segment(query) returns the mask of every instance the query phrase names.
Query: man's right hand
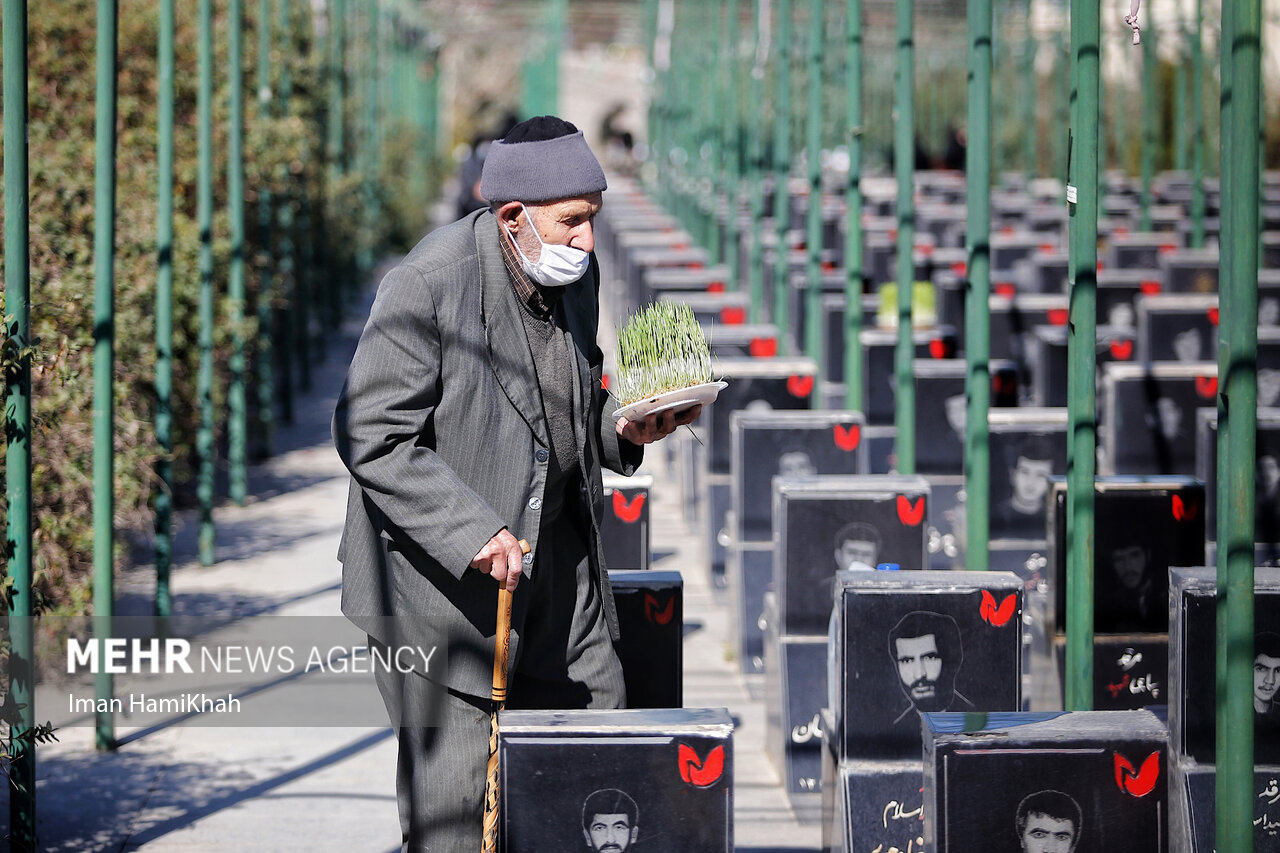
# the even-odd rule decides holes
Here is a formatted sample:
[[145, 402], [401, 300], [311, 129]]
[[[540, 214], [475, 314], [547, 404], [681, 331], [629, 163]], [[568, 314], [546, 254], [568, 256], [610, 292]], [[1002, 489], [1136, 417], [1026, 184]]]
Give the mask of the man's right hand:
[[501, 584], [505, 583], [507, 590], [513, 593], [521, 577], [523, 568], [523, 554], [520, 544], [510, 531], [504, 528], [497, 533], [477, 554], [470, 563], [470, 567], [490, 575]]

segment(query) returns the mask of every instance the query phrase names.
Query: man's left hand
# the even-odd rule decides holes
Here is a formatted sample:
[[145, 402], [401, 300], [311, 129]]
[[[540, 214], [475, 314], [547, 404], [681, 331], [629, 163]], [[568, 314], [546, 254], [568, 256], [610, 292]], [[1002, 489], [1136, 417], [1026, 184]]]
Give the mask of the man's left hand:
[[648, 444], [664, 438], [673, 432], [680, 426], [691, 423], [700, 415], [702, 408], [700, 404], [678, 412], [670, 410], [646, 416], [643, 420], [631, 421], [625, 418], [619, 418], [616, 425], [618, 435], [636, 445]]

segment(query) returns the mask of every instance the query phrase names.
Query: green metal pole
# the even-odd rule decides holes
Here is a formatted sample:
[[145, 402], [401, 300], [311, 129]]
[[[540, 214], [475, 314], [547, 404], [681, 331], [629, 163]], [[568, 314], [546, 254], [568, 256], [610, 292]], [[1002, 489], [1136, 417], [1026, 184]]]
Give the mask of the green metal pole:
[[849, 168], [846, 184], [845, 293], [844, 350], [845, 405], [849, 410], [864, 411], [863, 356], [860, 337], [862, 329], [863, 249], [861, 177], [864, 129], [863, 104], [863, 47], [862, 0], [847, 0], [846, 19], [846, 120], [848, 134]]
[[198, 133], [197, 219], [200, 236], [199, 269], [200, 284], [199, 303], [199, 365], [197, 379], [197, 394], [200, 410], [200, 421], [196, 441], [199, 469], [197, 488], [200, 519], [198, 539], [200, 563], [207, 566], [215, 563], [215, 534], [213, 514], [215, 495], [215, 456], [213, 389], [214, 268], [213, 247], [213, 132], [212, 123], [213, 79], [213, 0], [199, 0], [199, 40]]
[[1190, 88], [1192, 137], [1191, 141], [1192, 185], [1191, 214], [1192, 226], [1190, 238], [1191, 248], [1202, 248], [1204, 244], [1204, 230], [1205, 200], [1204, 183], [1205, 137], [1203, 83], [1204, 66], [1203, 55], [1203, 0], [1195, 0], [1195, 19], [1191, 37], [1191, 77]]
[[790, 263], [787, 237], [790, 217], [789, 178], [791, 166], [791, 75], [792, 7], [791, 0], [777, 0], [778, 17], [775, 86], [774, 144], [773, 149], [775, 250], [773, 280], [774, 309], [773, 320], [779, 331], [779, 350], [784, 353], [789, 351], [791, 338], [789, 297], [790, 285], [789, 279]]
[[[1027, 179], [1037, 176], [1037, 105], [1035, 63], [1037, 44], [1032, 24], [1032, 0], [1025, 0], [1024, 5], [1025, 28], [1022, 59], [1023, 109], [1023, 126], [1021, 134], [1023, 145], [1023, 161]], [[974, 59], [971, 45], [971, 61], [970, 86], [973, 87], [972, 64]], [[986, 97], [989, 103], [990, 90], [988, 86]], [[990, 54], [991, 49], [989, 43], [985, 51]], [[987, 30], [990, 43], [990, 24]], [[972, 496], [973, 492], [968, 490], [967, 495]], [[970, 136], [969, 141], [970, 147], [973, 141]], [[971, 41], [973, 33], [971, 21]], [[966, 334], [966, 346], [969, 341]]]
[[897, 297], [898, 331], [895, 360], [896, 408], [895, 412], [897, 469], [900, 474], [915, 474], [915, 400], [912, 367], [914, 353], [912, 311], [915, 270], [913, 253], [915, 225], [914, 198], [914, 47], [913, 33], [914, 0], [896, 0], [896, 55], [894, 143], [895, 172], [897, 180]]
[[1190, 37], [1180, 4], [1176, 13], [1179, 39], [1179, 50], [1174, 62], [1173, 121], [1175, 135], [1173, 168], [1179, 171], [1185, 171], [1188, 167], [1187, 88], [1187, 71], [1185, 59], [1186, 45]]
[[156, 355], [155, 378], [157, 399], [155, 429], [160, 453], [156, 467], [159, 482], [155, 497], [155, 549], [156, 583], [154, 606], [157, 634], [168, 637], [172, 608], [170, 580], [173, 552], [172, 525], [173, 493], [172, 452], [173, 283], [174, 279], [173, 260], [174, 131], [175, 127], [174, 111], [175, 19], [174, 0], [161, 0], [158, 27], [158, 138], [157, 153], [158, 175], [156, 326]]
[[990, 340], [990, 189], [991, 177], [992, 11], [991, 0], [970, 0], [968, 7], [969, 48], [968, 141], [966, 156], [967, 192], [966, 244], [969, 290], [966, 302], [966, 327], [967, 393], [965, 479], [966, 505], [966, 563], [969, 570], [988, 570], [990, 459], [988, 443], [988, 416], [991, 384], [989, 368]]
[[243, 0], [229, 0], [229, 66], [228, 85], [230, 90], [227, 175], [229, 228], [231, 247], [228, 275], [228, 319], [232, 334], [232, 351], [229, 359], [228, 426], [229, 495], [237, 505], [244, 505], [247, 495], [246, 457], [247, 425], [244, 319], [245, 275], [244, 180], [243, 157], [243, 74], [241, 60], [243, 53]]
[[742, 158], [741, 102], [742, 94], [740, 83], [742, 67], [740, 52], [739, 0], [731, 0], [726, 5], [727, 18], [725, 27], [727, 48], [724, 59], [727, 72], [725, 93], [727, 101], [723, 116], [724, 122], [723, 136], [725, 148], [724, 170], [728, 204], [725, 238], [732, 289], [742, 290], [741, 242], [742, 238], [740, 212], [742, 208], [744, 173]]
[[1156, 149], [1159, 144], [1156, 125], [1157, 121], [1156, 111], [1158, 107], [1157, 80], [1156, 32], [1149, 8], [1142, 32], [1142, 73], [1141, 77], [1142, 119], [1140, 223], [1140, 231], [1151, 231], [1152, 182], [1155, 168]]
[[822, 334], [822, 275], [821, 264], [823, 213], [822, 208], [821, 138], [823, 114], [822, 70], [824, 23], [824, 0], [810, 0], [807, 57], [806, 161], [809, 196], [806, 225], [806, 299], [804, 337], [806, 354], [816, 362], [819, 385], [824, 378], [825, 368]]
[[1254, 723], [1253, 694], [1255, 479], [1257, 392], [1257, 275], [1259, 256], [1259, 142], [1261, 66], [1261, 0], [1239, 0], [1225, 5], [1223, 19], [1223, 123], [1229, 123], [1223, 149], [1223, 196], [1233, 201], [1223, 205], [1223, 259], [1231, 259], [1222, 282], [1223, 320], [1219, 333], [1219, 432], [1225, 439], [1225, 463], [1219, 466], [1219, 513], [1216, 768], [1216, 849], [1233, 853], [1250, 853], [1254, 842]]
[[723, 168], [724, 160], [723, 123], [724, 103], [728, 98], [728, 87], [721, 74], [728, 69], [727, 55], [721, 53], [721, 41], [724, 31], [719, 10], [721, 6], [720, 0], [704, 0], [702, 10], [705, 14], [705, 37], [699, 47], [704, 64], [705, 78], [711, 84], [702, 88], [699, 116], [704, 126], [697, 152], [700, 170], [711, 193], [697, 193], [695, 199], [704, 222], [709, 261], [713, 264], [724, 263], [723, 229], [719, 217], [719, 199], [728, 197], [728, 189]]
[[[259, 201], [258, 241], [270, 261], [258, 277], [256, 304], [258, 325], [255, 343], [257, 391], [257, 452], [264, 457], [271, 455], [275, 399], [273, 368], [275, 349], [273, 341], [274, 323], [274, 291], [272, 280], [283, 259], [273, 252], [273, 229], [277, 216], [275, 208], [284, 204], [274, 203], [265, 181], [258, 189]], [[271, 21], [271, 0], [259, 0], [258, 27], [257, 99], [259, 119], [265, 121], [272, 117], [273, 107], [270, 60], [272, 32]]]
[[[294, 238], [296, 225], [295, 214], [296, 198], [289, 192], [277, 207], [277, 229], [280, 236], [279, 259], [281, 281], [288, 294], [288, 306], [284, 321], [280, 327], [282, 338], [278, 349], [281, 365], [279, 387], [282, 419], [287, 423], [294, 423], [294, 360], [298, 355], [298, 369], [306, 370], [306, 349], [297, 347], [298, 338], [304, 334], [307, 297], [303, 292], [298, 260], [298, 245]], [[292, 83], [290, 63], [293, 52], [293, 26], [291, 0], [280, 0], [278, 28], [285, 45], [284, 60], [280, 66], [280, 92], [278, 114], [288, 117], [292, 114]], [[288, 179], [288, 164], [281, 163], [279, 170], [280, 179]]]
[[4, 257], [6, 360], [17, 361], [5, 377], [5, 427], [8, 438], [5, 457], [7, 539], [9, 543], [6, 576], [13, 581], [8, 596], [9, 688], [19, 719], [11, 728], [13, 752], [9, 769], [10, 834], [16, 850], [36, 850], [36, 776], [35, 747], [20, 736], [35, 726], [34, 614], [32, 593], [31, 376], [29, 217], [27, 25], [26, 0], [5, 0], [3, 7], [3, 105]]
[[[94, 443], [93, 464], [94, 580], [93, 584], [94, 632], [102, 654], [113, 631], [114, 584], [114, 521], [113, 372], [115, 349], [114, 308], [115, 169], [117, 98], [116, 66], [118, 13], [116, 0], [97, 0], [97, 76], [95, 138], [95, 227], [94, 392], [93, 403]], [[96, 721], [95, 745], [102, 751], [115, 748], [114, 715], [109, 709], [113, 695], [113, 674], [102, 670], [95, 675]]]
[[361, 164], [362, 180], [362, 194], [364, 202], [363, 219], [363, 233], [359, 248], [357, 265], [361, 284], [371, 274], [374, 262], [374, 235], [378, 216], [376, 192], [378, 153], [376, 146], [377, 125], [379, 120], [378, 109], [378, 86], [377, 73], [379, 5], [375, 2], [365, 6], [366, 39], [363, 48], [363, 64], [364, 84], [362, 88], [363, 106], [362, 128], [358, 158]]
[[[763, 242], [765, 207], [763, 184], [766, 169], [763, 139], [764, 133], [763, 122], [754, 123], [748, 132], [749, 151], [748, 164], [751, 198], [751, 227], [748, 270], [748, 284], [750, 296], [750, 318], [753, 323], [763, 322], [768, 308], [764, 305], [763, 276], [764, 255]], [[750, 85], [750, 102], [758, 106], [764, 102], [764, 83], [768, 51], [768, 29], [766, 0], [755, 0], [755, 53], [753, 58]]]
[[1071, 237], [1068, 355], [1068, 494], [1067, 499], [1068, 591], [1065, 703], [1067, 710], [1090, 710], [1093, 705], [1092, 661], [1094, 614], [1094, 486], [1096, 458], [1096, 312], [1099, 53], [1099, 0], [1071, 0], [1071, 27], [1074, 87], [1076, 96], [1068, 195]]
[[[327, 182], [331, 192], [339, 186], [348, 168], [348, 153], [344, 113], [347, 93], [345, 60], [347, 7], [346, 0], [331, 0], [327, 6], [328, 70], [328, 102], [326, 122], [326, 146]], [[325, 292], [326, 323], [331, 329], [338, 326], [341, 314], [341, 270], [331, 270], [332, 275], [321, 276]]]

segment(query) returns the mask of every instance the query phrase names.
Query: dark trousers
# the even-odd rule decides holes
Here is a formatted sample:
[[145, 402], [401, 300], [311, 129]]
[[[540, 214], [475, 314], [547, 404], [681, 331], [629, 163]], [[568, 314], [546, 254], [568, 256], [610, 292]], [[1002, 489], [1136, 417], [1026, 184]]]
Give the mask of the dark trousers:
[[[472, 853], [481, 849], [483, 807], [492, 701], [488, 698], [444, 690], [418, 673], [377, 672], [377, 683], [392, 720], [423, 719], [428, 707], [438, 726], [406, 726], [398, 729], [397, 793], [404, 853]], [[530, 585], [528, 614], [509, 685], [507, 709], [621, 708], [626, 704], [622, 670], [612, 644], [601, 602], [578, 533], [567, 530], [550, 549], [544, 532], [534, 572], [520, 583]], [[371, 637], [371, 645], [382, 645]]]

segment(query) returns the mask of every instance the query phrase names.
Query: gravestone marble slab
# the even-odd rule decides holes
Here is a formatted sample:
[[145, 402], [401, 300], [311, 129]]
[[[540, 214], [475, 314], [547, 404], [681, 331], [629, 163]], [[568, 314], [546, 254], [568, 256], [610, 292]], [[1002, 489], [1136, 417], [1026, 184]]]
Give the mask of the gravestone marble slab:
[[648, 569], [650, 565], [650, 528], [649, 515], [653, 479], [651, 475], [638, 474], [628, 478], [606, 472], [603, 476], [603, 490], [605, 505], [600, 532], [606, 567], [610, 569], [639, 570]]
[[[1161, 634], [1138, 634], [1134, 635], [1095, 635], [1093, 651], [1093, 710], [1132, 710], [1169, 704], [1168, 654], [1169, 650], [1168, 636]], [[1054, 639], [1059, 681], [1065, 678], [1065, 637], [1061, 635]]]
[[504, 711], [499, 717], [500, 800], [503, 847], [507, 852], [588, 850], [583, 830], [584, 811], [591, 811], [587, 823], [605, 807], [610, 815], [635, 811], [635, 821], [628, 821], [637, 851], [674, 851], [678, 853], [733, 852], [733, 721], [726, 709], [656, 709], [652, 710]]
[[775, 479], [773, 489], [774, 565], [773, 584], [778, 596], [781, 634], [825, 634], [830, 618], [836, 572], [851, 566], [855, 560], [872, 567], [884, 563], [894, 563], [904, 570], [922, 570], [927, 564], [926, 551], [929, 485], [922, 477], [866, 476], [850, 477], [819, 477], [808, 480]]
[[[1189, 477], [1100, 477], [1095, 480], [1094, 630], [1097, 634], [1168, 633], [1168, 567], [1202, 565], [1205, 561], [1206, 490], [1203, 482]], [[1049, 551], [1055, 607], [1055, 627], [1060, 633], [1066, 625], [1066, 481], [1055, 478], [1051, 486]]]
[[830, 831], [830, 850], [834, 853], [862, 853], [894, 850], [917, 853], [924, 850], [923, 771], [921, 761], [851, 761], [840, 764], [832, 798], [833, 812]]
[[1011, 539], [1043, 542], [1047, 537], [1046, 519], [1050, 476], [1066, 474], [1066, 444], [1067, 414], [1064, 408], [1026, 408], [992, 411], [988, 415], [991, 469], [990, 486], [990, 538], [995, 539]]
[[817, 390], [815, 377], [816, 366], [810, 358], [745, 358], [718, 360], [715, 366], [716, 375], [729, 384], [721, 391], [716, 401], [705, 408], [702, 417], [707, 420], [709, 429], [706, 436], [708, 472], [718, 474], [730, 474], [730, 418], [733, 412], [743, 410], [812, 409], [812, 398]]
[[[1167, 729], [1155, 715], [1146, 710], [1105, 712], [981, 714], [934, 713], [924, 715], [925, 843], [930, 853], [970, 853], [978, 850], [1000, 853], [1053, 849], [1088, 851], [1119, 850], [1135, 853], [1163, 853], [1169, 849]], [[1043, 846], [1055, 840], [1059, 847]]]
[[1166, 361], [1170, 362], [1191, 363], [1213, 360], [1216, 353], [1219, 310], [1217, 294], [1162, 294], [1139, 296], [1136, 302], [1138, 354], [1138, 360], [1144, 362]]
[[772, 542], [772, 479], [776, 476], [802, 478], [822, 475], [867, 474], [866, 448], [862, 441], [863, 417], [859, 411], [741, 411], [733, 413], [730, 420], [731, 446], [732, 509], [735, 522], [733, 534], [738, 542]]
[[[1204, 765], [1215, 762], [1216, 664], [1216, 568], [1180, 568], [1170, 571], [1173, 611], [1170, 638], [1170, 743], [1180, 756], [1187, 756]], [[1254, 610], [1254, 758], [1256, 765], [1280, 765], [1280, 676], [1280, 568], [1259, 567], [1255, 569]]]
[[[1174, 770], [1175, 809], [1171, 827], [1173, 849], [1193, 853], [1214, 853], [1216, 826], [1216, 769], [1212, 766], [1201, 766], [1192, 761], [1176, 763]], [[1254, 814], [1253, 853], [1280, 853], [1280, 767], [1255, 767], [1253, 791]]]
[[[1255, 440], [1255, 530], [1254, 537], [1260, 551], [1259, 558], [1270, 562], [1280, 558], [1280, 408], [1264, 408], [1260, 406], [1257, 410]], [[1215, 408], [1197, 409], [1196, 475], [1203, 483], [1217, 483], [1217, 412]], [[1217, 539], [1216, 515], [1217, 489], [1209, 488], [1206, 493], [1207, 508], [1206, 535], [1211, 542]]]
[[894, 572], [853, 570], [839, 574], [833, 631], [834, 703], [842, 759], [909, 759], [920, 755], [920, 713], [932, 710], [990, 711], [1019, 709], [1021, 701], [1023, 583], [1013, 574], [1000, 572]]
[[1218, 388], [1217, 362], [1202, 362], [1197, 364], [1175, 364], [1159, 363], [1148, 365], [1109, 363], [1104, 368], [1100, 403], [1104, 416], [1099, 433], [1100, 456], [1098, 474], [1177, 474], [1191, 476], [1195, 474], [1196, 408], [1215, 406]]
[[733, 602], [731, 618], [731, 632], [735, 640], [735, 648], [740, 670], [747, 674], [764, 672], [764, 631], [762, 624], [765, 594], [772, 587], [773, 567], [773, 543], [731, 543], [728, 554], [729, 585]]
[[768, 630], [765, 642], [765, 737], [766, 751], [781, 779], [789, 800], [797, 814], [807, 819], [816, 819], [819, 805], [822, 751], [822, 735], [820, 711], [827, 697], [827, 636], [784, 636]]
[[683, 582], [680, 572], [662, 570], [647, 571], [610, 571], [609, 576], [618, 615], [620, 638], [614, 645], [623, 668], [628, 708], [680, 708], [683, 703]]

